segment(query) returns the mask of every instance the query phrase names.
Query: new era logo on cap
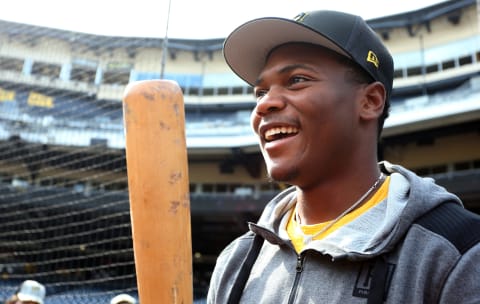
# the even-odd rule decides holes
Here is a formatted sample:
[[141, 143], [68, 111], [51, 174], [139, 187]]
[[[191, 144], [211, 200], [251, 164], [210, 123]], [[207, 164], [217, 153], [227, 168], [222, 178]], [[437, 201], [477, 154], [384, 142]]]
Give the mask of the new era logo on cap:
[[374, 64], [377, 69], [379, 68], [379, 63], [380, 65], [378, 58], [374, 52], [370, 50], [367, 55], [367, 59], [366, 57], [367, 62], [370, 62]]

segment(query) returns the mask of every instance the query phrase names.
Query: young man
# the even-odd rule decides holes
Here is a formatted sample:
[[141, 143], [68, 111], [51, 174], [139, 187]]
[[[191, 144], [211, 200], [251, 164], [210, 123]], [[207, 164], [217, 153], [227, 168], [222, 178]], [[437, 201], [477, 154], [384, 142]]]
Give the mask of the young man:
[[419, 303], [472, 303], [480, 301], [480, 246], [478, 242], [479, 218], [463, 209], [459, 199], [427, 178], [421, 178], [400, 166], [378, 162], [376, 151], [378, 138], [388, 111], [393, 79], [393, 59], [383, 43], [360, 17], [333, 11], [317, 11], [298, 15], [295, 19], [263, 18], [247, 22], [232, 32], [224, 43], [225, 60], [236, 74], [254, 87], [257, 104], [251, 115], [252, 127], [257, 136], [269, 175], [272, 179], [294, 185], [269, 202], [257, 224], [250, 223], [250, 232], [237, 239], [220, 254], [211, 281], [207, 303]]

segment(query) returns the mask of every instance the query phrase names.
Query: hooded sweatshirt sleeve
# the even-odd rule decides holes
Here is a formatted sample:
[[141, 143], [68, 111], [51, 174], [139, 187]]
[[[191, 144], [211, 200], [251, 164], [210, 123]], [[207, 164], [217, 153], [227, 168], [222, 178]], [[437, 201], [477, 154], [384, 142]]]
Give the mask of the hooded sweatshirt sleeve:
[[459, 299], [461, 299], [461, 303], [480, 303], [480, 244], [477, 244], [461, 256], [446, 281], [442, 291], [439, 303], [459, 303]]

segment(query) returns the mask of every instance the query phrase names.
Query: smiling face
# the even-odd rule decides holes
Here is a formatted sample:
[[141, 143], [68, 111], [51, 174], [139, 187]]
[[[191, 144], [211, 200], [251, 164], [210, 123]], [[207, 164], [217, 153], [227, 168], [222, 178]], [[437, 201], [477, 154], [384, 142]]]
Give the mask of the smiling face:
[[288, 44], [277, 48], [271, 53], [259, 76], [254, 89], [257, 100], [257, 104], [251, 115], [252, 127], [259, 138], [261, 150], [266, 162], [268, 173], [272, 179], [285, 182], [305, 188], [311, 187], [335, 174], [347, 169], [353, 154], [362, 143], [362, 139], [359, 133], [360, 120], [359, 115], [359, 100], [362, 96], [363, 85], [348, 77], [351, 68], [329, 52], [320, 47], [303, 44]]

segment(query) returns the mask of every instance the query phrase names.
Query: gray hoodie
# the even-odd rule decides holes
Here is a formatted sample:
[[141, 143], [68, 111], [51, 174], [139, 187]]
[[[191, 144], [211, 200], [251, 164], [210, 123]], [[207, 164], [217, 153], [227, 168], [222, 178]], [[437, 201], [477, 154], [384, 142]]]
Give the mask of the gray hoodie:
[[366, 303], [371, 282], [373, 262], [379, 256], [385, 257], [387, 262], [386, 303], [480, 303], [480, 246], [478, 242], [463, 254], [450, 241], [414, 222], [419, 217], [438, 205], [451, 201], [462, 204], [457, 197], [434, 183], [433, 179], [420, 177], [400, 166], [382, 162], [381, 166], [383, 171], [391, 176], [389, 191], [386, 199], [351, 222], [341, 227], [321, 240], [313, 241], [299, 254], [295, 252], [286, 232], [286, 224], [295, 203], [295, 188], [290, 188], [281, 193], [267, 204], [257, 224], [249, 223], [250, 231], [232, 242], [219, 256], [211, 280], [207, 303], [226, 303], [231, 288], [254, 234], [260, 234], [265, 241], [252, 269], [239, 303], [303, 303]]

